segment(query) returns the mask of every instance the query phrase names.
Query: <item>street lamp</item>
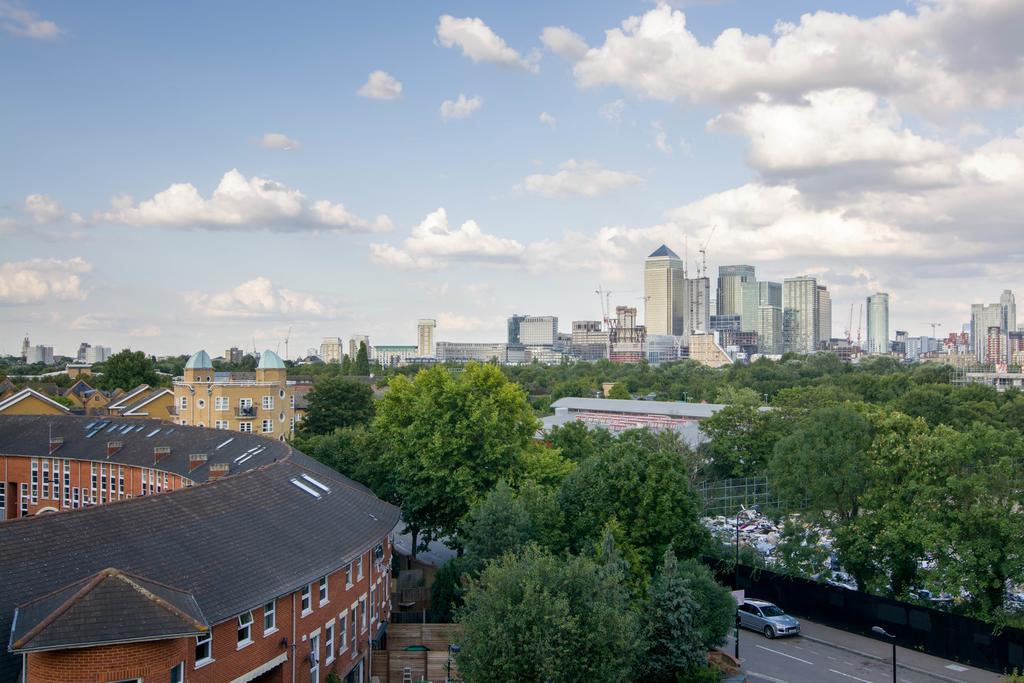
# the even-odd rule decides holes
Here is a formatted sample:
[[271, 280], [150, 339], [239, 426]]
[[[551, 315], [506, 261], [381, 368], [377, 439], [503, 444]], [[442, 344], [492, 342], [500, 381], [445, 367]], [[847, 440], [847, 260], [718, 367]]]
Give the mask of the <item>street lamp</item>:
[[452, 680], [451, 675], [451, 661], [453, 655], [459, 653], [461, 648], [458, 644], [449, 644], [446, 668], [446, 683], [451, 683]]
[[[738, 583], [739, 551], [739, 510], [735, 517], [735, 553], [734, 576], [734, 588], [739, 589]], [[759, 511], [759, 505], [755, 504], [750, 509], [754, 511], [755, 513]]]
[[896, 666], [896, 636], [887, 632], [883, 627], [877, 626], [872, 626], [872, 632], [882, 637], [890, 639], [892, 646], [893, 683], [896, 683], [897, 679]]

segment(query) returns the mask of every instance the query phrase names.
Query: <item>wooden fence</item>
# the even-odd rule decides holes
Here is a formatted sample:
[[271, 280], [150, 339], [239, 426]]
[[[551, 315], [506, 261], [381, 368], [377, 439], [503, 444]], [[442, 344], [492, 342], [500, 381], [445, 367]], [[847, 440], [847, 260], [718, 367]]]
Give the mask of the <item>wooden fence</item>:
[[[442, 683], [449, 678], [457, 679], [457, 671], [453, 658], [451, 676], [447, 672], [449, 644], [458, 642], [461, 635], [461, 626], [453, 624], [393, 624], [388, 625], [387, 650], [372, 651], [372, 676], [381, 683], [416, 683], [421, 680]], [[405, 650], [411, 646], [424, 646], [429, 650]]]

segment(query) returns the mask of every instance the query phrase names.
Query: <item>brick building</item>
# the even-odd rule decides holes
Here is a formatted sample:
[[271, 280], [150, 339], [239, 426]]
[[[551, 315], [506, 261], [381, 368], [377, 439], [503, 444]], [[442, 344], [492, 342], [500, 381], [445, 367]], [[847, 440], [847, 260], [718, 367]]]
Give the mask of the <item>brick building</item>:
[[[187, 479], [188, 450], [201, 446], [212, 452], [190, 485], [158, 495], [137, 495], [117, 503], [0, 522], [0, 631], [8, 635], [9, 647], [0, 652], [0, 680], [32, 683], [116, 681], [264, 682], [323, 681], [332, 670], [348, 681], [370, 680], [370, 642], [383, 638], [390, 609], [391, 534], [398, 522], [399, 510], [375, 497], [369, 490], [276, 440], [147, 421], [114, 419], [115, 433], [130, 423], [134, 429], [121, 436], [120, 467], [141, 467], [133, 458], [150, 457], [159, 433], [148, 436], [159, 424], [170, 446], [160, 470]], [[0, 451], [21, 453], [7, 458], [49, 459], [46, 422], [65, 436], [57, 452], [73, 463], [90, 464], [107, 450], [87, 418], [0, 417]]]

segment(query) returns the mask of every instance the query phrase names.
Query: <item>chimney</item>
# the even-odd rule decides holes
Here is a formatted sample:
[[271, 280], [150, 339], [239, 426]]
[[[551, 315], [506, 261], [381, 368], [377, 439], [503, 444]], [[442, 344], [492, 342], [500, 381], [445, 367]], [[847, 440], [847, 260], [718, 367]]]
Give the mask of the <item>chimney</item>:
[[171, 450], [169, 446], [158, 446], [153, 449], [154, 460], [154, 464], [158, 463], [161, 459], [169, 455]]
[[106, 445], [106, 457], [108, 458], [119, 451], [123, 446], [123, 441], [109, 441]]
[[51, 436], [49, 439], [49, 454], [52, 454], [56, 451], [63, 445], [64, 441], [64, 437], [55, 437]]
[[190, 472], [206, 463], [208, 458], [207, 454], [189, 454], [189, 472]]
[[219, 478], [228, 474], [229, 467], [229, 463], [214, 463], [209, 465], [209, 476], [210, 480]]

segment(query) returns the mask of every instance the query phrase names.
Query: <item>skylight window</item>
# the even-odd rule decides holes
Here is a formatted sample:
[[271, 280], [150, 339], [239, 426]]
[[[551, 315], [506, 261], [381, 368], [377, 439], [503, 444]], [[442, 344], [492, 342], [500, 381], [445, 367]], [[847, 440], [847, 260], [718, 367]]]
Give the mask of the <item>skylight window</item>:
[[239, 457], [234, 460], [235, 464], [239, 465], [242, 464], [253, 457], [253, 455], [246, 453]]
[[312, 496], [317, 499], [321, 499], [321, 494], [317, 491], [303, 483], [294, 477], [290, 482], [297, 487]]
[[87, 434], [85, 438], [90, 439], [96, 435], [100, 430], [96, 429], [91, 432]]
[[94, 421], [85, 425], [84, 429], [87, 431], [92, 429], [95, 426], [96, 422]]
[[145, 427], [145, 425], [140, 425], [135, 428], [136, 433], [137, 432], [143, 430]]
[[234, 439], [234, 437], [230, 437], [216, 447], [216, 451], [231, 443]]
[[168, 435], [174, 432], [176, 428], [173, 428], [173, 427], [167, 430], [166, 434], [168, 434]]
[[321, 482], [305, 473], [301, 474], [302, 479], [325, 492], [330, 492], [330, 488]]
[[120, 425], [114, 424], [113, 424], [107, 429], [107, 433], [110, 433], [118, 429]]
[[151, 438], [161, 431], [161, 428], [157, 428], [152, 431], [146, 435], [146, 438]]

